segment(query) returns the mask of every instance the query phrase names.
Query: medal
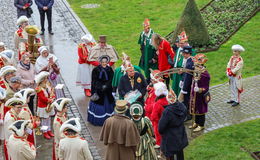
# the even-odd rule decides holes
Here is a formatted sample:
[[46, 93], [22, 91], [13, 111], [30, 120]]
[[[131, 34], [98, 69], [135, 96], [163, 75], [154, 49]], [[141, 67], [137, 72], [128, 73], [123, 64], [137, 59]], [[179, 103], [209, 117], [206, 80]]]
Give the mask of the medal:
[[139, 76], [137, 79], [138, 84], [139, 83], [143, 82], [142, 81], [142, 80]]

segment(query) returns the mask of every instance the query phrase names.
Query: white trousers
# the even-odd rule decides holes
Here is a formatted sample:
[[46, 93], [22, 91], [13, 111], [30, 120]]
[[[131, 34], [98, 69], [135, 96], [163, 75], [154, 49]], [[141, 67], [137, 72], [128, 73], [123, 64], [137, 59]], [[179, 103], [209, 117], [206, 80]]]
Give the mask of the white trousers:
[[238, 90], [235, 77], [231, 77], [233, 76], [229, 77], [230, 81], [230, 86], [231, 96], [231, 100], [236, 102], [239, 103], [240, 101], [240, 92]]

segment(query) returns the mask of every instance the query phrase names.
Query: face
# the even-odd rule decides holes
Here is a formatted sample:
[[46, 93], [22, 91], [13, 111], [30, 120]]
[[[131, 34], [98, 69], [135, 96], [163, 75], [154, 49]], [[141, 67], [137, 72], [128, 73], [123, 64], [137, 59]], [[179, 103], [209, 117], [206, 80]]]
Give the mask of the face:
[[14, 110], [16, 114], [19, 114], [21, 111], [23, 107], [21, 106], [23, 105], [16, 105], [13, 107], [13, 111]]
[[24, 59], [23, 62], [25, 64], [29, 64], [30, 62], [30, 58], [28, 57]]
[[186, 59], [190, 57], [190, 54], [188, 53], [183, 52], [182, 54], [184, 57]]
[[127, 73], [129, 77], [134, 77], [134, 73], [135, 73], [133, 68], [131, 68], [127, 70]]
[[5, 49], [5, 47], [0, 47], [0, 52], [4, 51]]
[[68, 109], [67, 105], [66, 107], [65, 105], [62, 110], [62, 113], [66, 113]]
[[23, 28], [24, 28], [30, 24], [27, 22], [23, 22], [21, 26]]
[[101, 61], [101, 66], [105, 68], [106, 67], [108, 63], [107, 64], [107, 59], [103, 58]]
[[12, 87], [15, 89], [19, 89], [21, 87], [21, 83], [19, 82], [15, 82], [17, 83], [12, 83]]
[[13, 72], [8, 74], [5, 76], [6, 81], [7, 80], [11, 80], [9, 79], [15, 76], [15, 73]]
[[105, 42], [100, 42], [100, 47], [103, 48], [107, 45], [106, 44]]
[[150, 28], [151, 27], [144, 27], [144, 32], [147, 33], [149, 32]]
[[185, 46], [185, 42], [179, 42], [179, 47], [183, 48]]
[[235, 56], [239, 56], [240, 54], [240, 52], [238, 51], [233, 51], [233, 55]]
[[141, 116], [137, 115], [133, 115], [133, 119], [136, 121], [139, 121], [141, 118]]
[[47, 57], [49, 54], [49, 52], [47, 51], [43, 51], [42, 55], [43, 57]]

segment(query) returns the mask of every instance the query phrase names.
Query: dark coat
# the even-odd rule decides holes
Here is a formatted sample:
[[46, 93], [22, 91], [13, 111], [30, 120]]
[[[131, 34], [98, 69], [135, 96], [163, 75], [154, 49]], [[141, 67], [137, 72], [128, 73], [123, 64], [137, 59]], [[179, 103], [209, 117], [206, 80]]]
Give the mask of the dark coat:
[[106, 80], [106, 78], [104, 74], [100, 77], [100, 73], [102, 68], [99, 64], [99, 66], [95, 67], [92, 72], [92, 76], [91, 89], [92, 95], [95, 93], [97, 93], [100, 98], [98, 99], [100, 100], [95, 101], [96, 104], [103, 105], [104, 103], [104, 97], [107, 96], [110, 103], [114, 103], [114, 98], [112, 94], [112, 81], [114, 73], [112, 69], [112, 68], [107, 66], [105, 69], [106, 72], [108, 77], [108, 80]]
[[36, 5], [37, 5], [39, 10], [43, 10], [43, 7], [46, 6], [48, 7], [48, 9], [52, 8], [53, 4], [54, 4], [54, 0], [35, 0]]
[[164, 154], [166, 157], [170, 157], [177, 152], [184, 149], [188, 144], [188, 140], [184, 125], [184, 120], [186, 116], [187, 111], [185, 105], [179, 102], [169, 105], [165, 106], [162, 116], [159, 122], [158, 129], [162, 137], [161, 145], [161, 149]]
[[[135, 72], [134, 79], [134, 86], [132, 89], [131, 83], [129, 79], [128, 74], [126, 74], [122, 77], [121, 78], [119, 83], [118, 90], [120, 97], [124, 97], [128, 92], [133, 91], [137, 89], [138, 90], [142, 93], [142, 97], [139, 99], [137, 99], [143, 103], [143, 97], [144, 97], [146, 93], [147, 83], [144, 77], [141, 73], [137, 72]], [[141, 78], [141, 82], [140, 80]]]
[[[192, 83], [193, 75], [188, 73], [183, 73], [183, 74], [182, 78], [183, 76], [182, 82], [183, 80], [183, 86], [182, 90], [187, 93], [185, 94], [184, 95], [184, 103], [186, 106], [187, 107], [188, 107], [190, 99], [190, 95], [191, 87]], [[193, 63], [192, 58], [189, 58], [186, 63], [186, 64], [185, 68], [188, 69], [194, 70], [194, 61]]]
[[17, 17], [19, 18], [21, 16], [25, 16], [29, 18], [30, 16], [28, 13], [28, 7], [27, 9], [23, 9], [23, 7], [24, 7], [26, 3], [28, 3], [30, 7], [33, 3], [32, 0], [14, 0], [14, 5], [17, 9]]

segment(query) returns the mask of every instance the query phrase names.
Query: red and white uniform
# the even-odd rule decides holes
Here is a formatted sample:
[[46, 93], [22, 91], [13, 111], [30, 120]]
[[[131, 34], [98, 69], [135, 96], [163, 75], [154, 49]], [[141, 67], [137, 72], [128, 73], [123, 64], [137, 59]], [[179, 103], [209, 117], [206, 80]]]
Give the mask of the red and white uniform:
[[54, 119], [53, 125], [54, 133], [54, 138], [53, 153], [53, 160], [58, 160], [59, 146], [60, 139], [64, 138], [64, 137], [63, 133], [60, 133], [60, 128], [63, 123], [67, 120], [67, 118], [66, 114], [65, 114], [61, 116], [58, 114], [57, 113]]
[[171, 67], [171, 66], [168, 62], [168, 56], [169, 54], [171, 58], [174, 59], [175, 54], [169, 42], [165, 40], [162, 40], [162, 41], [159, 46], [158, 49], [158, 68], [160, 71], [164, 71], [170, 69]]
[[151, 119], [154, 129], [156, 141], [156, 144], [160, 146], [161, 142], [161, 135], [159, 133], [158, 128], [158, 124], [164, 110], [164, 106], [168, 105], [168, 101], [167, 101], [166, 97], [158, 99], [154, 104], [153, 109], [151, 116]]
[[[91, 89], [91, 80], [92, 74], [91, 76], [92, 71], [95, 66], [95, 62], [90, 62], [87, 60], [90, 52], [90, 49], [96, 44], [94, 43], [86, 43], [88, 44], [83, 43], [78, 45], [78, 64], [79, 62], [78, 68], [76, 84], [78, 86], [82, 86], [82, 88], [87, 89]], [[97, 62], [98, 64], [100, 63], [98, 62]]]
[[240, 101], [240, 95], [243, 91], [242, 76], [243, 60], [241, 56], [231, 56], [231, 57], [227, 65], [227, 76], [229, 77], [229, 81], [231, 93], [231, 100], [232, 100], [239, 103]]
[[144, 106], [145, 112], [145, 116], [147, 116], [151, 121], [151, 117], [153, 109], [153, 108], [156, 98], [155, 91], [154, 93], [154, 88], [152, 87], [150, 87], [150, 89], [148, 93], [148, 96], [145, 102], [145, 108]]
[[34, 160], [36, 157], [36, 149], [34, 145], [28, 141], [24, 137], [20, 137], [13, 135], [11, 135], [9, 139], [8, 144], [7, 143], [8, 150], [10, 157], [11, 160]]
[[13, 109], [10, 109], [6, 114], [4, 118], [4, 134], [5, 138], [4, 147], [5, 157], [6, 155], [5, 159], [8, 160], [8, 156], [10, 155], [9, 151], [7, 149], [7, 144], [11, 135], [12, 135], [12, 131], [10, 129], [9, 131], [9, 126], [13, 123], [18, 120], [20, 120], [20, 119], [16, 113], [15, 113]]
[[56, 113], [52, 113], [54, 112], [54, 110], [49, 113], [47, 113], [45, 109], [46, 109], [47, 105], [51, 103], [52, 102], [52, 98], [54, 98], [56, 97], [51, 95], [51, 91], [48, 88], [38, 87], [35, 89], [37, 93], [37, 99], [38, 97], [37, 103], [38, 101], [37, 108], [37, 115], [41, 118], [49, 118], [50, 115], [54, 115]]

